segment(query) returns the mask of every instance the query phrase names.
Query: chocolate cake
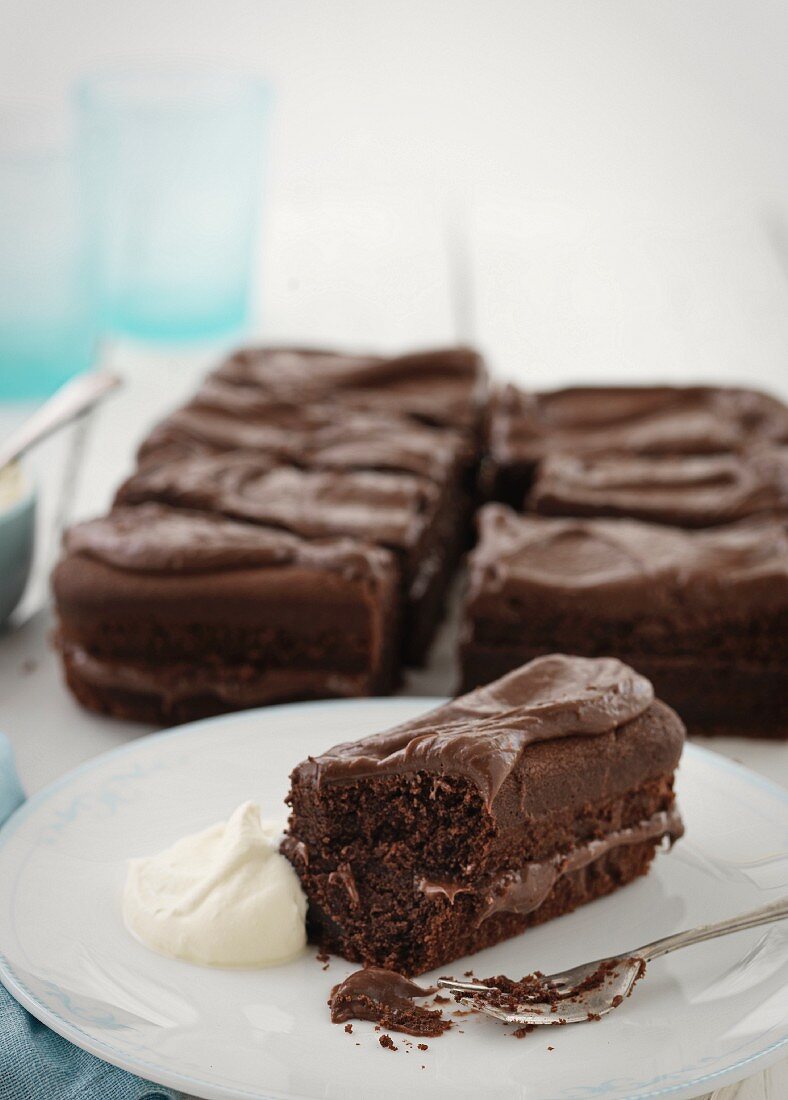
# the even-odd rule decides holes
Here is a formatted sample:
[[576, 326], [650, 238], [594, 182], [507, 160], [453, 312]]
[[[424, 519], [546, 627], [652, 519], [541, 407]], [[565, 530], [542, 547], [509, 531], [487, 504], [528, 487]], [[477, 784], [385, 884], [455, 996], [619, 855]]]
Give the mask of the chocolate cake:
[[527, 504], [530, 510], [546, 515], [627, 517], [691, 528], [712, 527], [763, 514], [788, 515], [788, 447], [757, 447], [735, 454], [704, 456], [636, 456], [623, 454], [573, 455], [556, 453], [540, 462]]
[[776, 738], [788, 736], [788, 706], [784, 674], [788, 663], [788, 537], [786, 521], [769, 517], [707, 530], [692, 531], [622, 519], [564, 519], [518, 515], [504, 505], [486, 505], [479, 514], [480, 541], [472, 556], [461, 646], [462, 682], [465, 690], [488, 681], [560, 644], [587, 656], [614, 654], [651, 678], [659, 695], [680, 712], [691, 732], [748, 734]]
[[454, 487], [439, 488], [430, 480], [416, 475], [351, 470], [339, 471], [304, 470], [293, 466], [278, 466], [263, 455], [230, 453], [148, 465], [131, 477], [118, 491], [116, 503], [133, 504], [151, 501], [224, 515], [232, 519], [284, 529], [304, 538], [349, 537], [392, 550], [399, 565], [404, 604], [403, 619], [407, 661], [418, 663], [423, 657], [439, 619], [447, 589], [465, 538], [464, 516]]
[[[266, 401], [259, 415], [253, 418], [235, 410], [234, 404], [204, 405], [196, 400], [158, 424], [141, 445], [138, 453], [139, 465], [228, 452], [246, 452], [260, 454], [278, 462], [310, 469], [383, 471], [413, 474], [429, 478], [441, 486], [465, 483], [475, 463], [475, 452], [466, 436], [451, 429], [432, 428], [402, 417], [348, 410], [326, 403], [306, 407], [283, 402]], [[245, 394], [248, 389], [214, 382], [212, 388], [235, 394]]]
[[475, 434], [480, 425], [487, 388], [486, 371], [481, 357], [472, 349], [461, 347], [416, 352], [400, 356], [352, 355], [322, 350], [281, 347], [244, 348], [226, 360], [214, 373], [214, 378], [254, 388], [270, 397], [301, 404], [330, 400], [347, 408], [371, 410], [408, 416], [426, 424], [456, 428]]
[[421, 1037], [437, 1037], [451, 1027], [451, 1021], [444, 1019], [440, 1009], [430, 1009], [414, 1003], [415, 999], [428, 996], [436, 992], [434, 987], [422, 987], [396, 972], [375, 967], [367, 967], [353, 973], [333, 988], [328, 1002], [332, 1023], [342, 1023], [355, 1019], [374, 1021], [387, 1029]]
[[289, 533], [151, 503], [135, 507], [119, 507], [107, 517], [75, 526], [66, 536], [64, 556], [54, 572], [53, 585], [59, 619], [58, 640], [70, 689], [84, 706], [120, 717], [159, 723], [185, 721], [225, 711], [295, 699], [381, 694], [392, 689], [397, 677], [399, 574], [391, 552], [346, 539], [305, 540]]
[[549, 392], [526, 392], [508, 384], [493, 397], [488, 420], [488, 455], [485, 461], [484, 479], [486, 494], [519, 509], [532, 482], [537, 463], [558, 451], [578, 456], [601, 451], [638, 455], [701, 455], [730, 453], [753, 443], [788, 444], [788, 407], [778, 400], [758, 391], [736, 388], [708, 387], [578, 387]]
[[490, 945], [605, 894], [645, 873], [661, 841], [682, 834], [671, 785], [685, 735], [682, 723], [670, 708], [655, 699], [650, 682], [617, 660], [550, 655], [534, 661], [490, 685], [384, 733], [340, 745], [297, 766], [291, 777], [291, 814], [283, 848], [308, 894], [310, 933], [321, 945], [347, 958], [416, 975]]

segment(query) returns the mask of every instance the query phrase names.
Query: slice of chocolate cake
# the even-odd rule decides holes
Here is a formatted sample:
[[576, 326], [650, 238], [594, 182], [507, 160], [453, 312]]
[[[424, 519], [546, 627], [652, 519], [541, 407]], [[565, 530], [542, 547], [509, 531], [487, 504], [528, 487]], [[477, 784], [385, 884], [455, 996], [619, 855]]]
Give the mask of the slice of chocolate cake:
[[788, 515], [788, 447], [760, 447], [733, 454], [706, 456], [633, 456], [621, 454], [579, 455], [551, 454], [540, 463], [526, 507], [544, 515], [607, 517], [627, 517], [690, 528], [713, 527], [760, 515]]
[[474, 434], [480, 425], [487, 388], [486, 371], [481, 357], [470, 348], [459, 347], [415, 352], [399, 356], [353, 355], [322, 350], [286, 347], [243, 348], [228, 358], [214, 373], [214, 377], [236, 384], [256, 387], [272, 397], [305, 404], [328, 400], [353, 408], [406, 415], [426, 424], [458, 428]]
[[84, 706], [120, 717], [159, 723], [185, 721], [225, 711], [288, 700], [387, 693], [396, 681], [398, 637], [398, 571], [390, 552], [347, 540], [306, 541], [288, 533], [152, 504], [117, 509], [107, 517], [78, 525], [66, 534], [64, 555], [52, 577], [59, 623], [58, 639], [69, 687]]
[[674, 806], [673, 774], [682, 750], [684, 727], [674, 711], [655, 699], [649, 682], [619, 661], [551, 655], [532, 662], [490, 685], [387, 732], [336, 747], [299, 765], [292, 774], [289, 800], [292, 810], [283, 850], [295, 867], [308, 897], [311, 934], [324, 947], [352, 959], [416, 975], [493, 944], [613, 890], [646, 872], [661, 840], [681, 835], [681, 823]]
[[238, 520], [283, 529], [304, 538], [349, 537], [392, 550], [399, 564], [403, 597], [403, 630], [406, 659], [417, 664], [426, 652], [441, 615], [445, 594], [465, 538], [464, 516], [452, 487], [440, 488], [431, 481], [415, 475], [361, 471], [322, 471], [275, 465], [263, 455], [225, 454], [145, 466], [123, 484], [117, 494], [116, 503], [129, 505], [153, 500], [175, 507], [204, 510]]
[[579, 387], [549, 392], [527, 392], [510, 385], [503, 387], [492, 400], [488, 423], [488, 455], [483, 476], [486, 494], [519, 509], [532, 482], [537, 463], [555, 452], [583, 455], [603, 451], [635, 455], [696, 455], [732, 452], [755, 443], [788, 443], [788, 408], [781, 401], [759, 391], [719, 387]]
[[788, 698], [784, 686], [788, 661], [788, 523], [778, 519], [751, 520], [725, 527], [694, 531], [621, 519], [563, 519], [518, 515], [503, 505], [486, 505], [479, 514], [480, 541], [471, 558], [461, 646], [462, 682], [465, 690], [488, 681], [538, 655], [563, 645], [588, 656], [612, 653], [650, 677], [659, 696], [678, 709], [691, 732], [788, 737]]
[[309, 469], [363, 470], [407, 473], [429, 478], [439, 484], [460, 484], [466, 481], [475, 456], [467, 437], [451, 429], [432, 428], [406, 418], [344, 409], [336, 404], [324, 403], [308, 406], [270, 400], [264, 394], [255, 402], [253, 415], [246, 406], [249, 387], [227, 385], [214, 380], [202, 387], [213, 395], [210, 403], [198, 397], [184, 408], [176, 411], [155, 427], [138, 449], [139, 465], [228, 452], [252, 452], [285, 463]]

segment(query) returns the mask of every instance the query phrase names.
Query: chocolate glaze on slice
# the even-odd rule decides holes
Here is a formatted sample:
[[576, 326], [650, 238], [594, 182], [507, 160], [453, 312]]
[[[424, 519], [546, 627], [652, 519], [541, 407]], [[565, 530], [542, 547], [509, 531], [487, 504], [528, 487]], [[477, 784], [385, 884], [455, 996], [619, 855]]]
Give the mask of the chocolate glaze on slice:
[[134, 507], [117, 507], [107, 516], [79, 524], [69, 529], [63, 542], [68, 555], [83, 555], [118, 569], [138, 573], [162, 573], [191, 574], [259, 567], [302, 566], [339, 571], [346, 576], [375, 575], [379, 565], [385, 568], [389, 560], [387, 553], [348, 540], [306, 541], [287, 532], [239, 523], [214, 515], [175, 509], [156, 503], [147, 503]]
[[509, 384], [495, 393], [488, 416], [488, 454], [483, 477], [486, 492], [493, 498], [520, 508], [538, 463], [554, 453], [585, 455], [603, 452], [618, 452], [631, 456], [709, 455], [731, 453], [754, 444], [788, 444], [788, 406], [767, 394], [742, 388], [689, 386], [577, 387], [549, 392], [527, 392]]
[[[646, 614], [676, 620], [679, 633], [687, 619], [703, 609], [717, 613], [722, 606], [752, 610], [773, 604], [775, 596], [788, 599], [788, 523], [776, 518], [753, 519], [721, 528], [691, 531], [622, 519], [577, 519], [519, 515], [503, 505], [489, 504], [479, 512], [480, 542], [471, 557], [467, 605], [472, 611], [499, 605], [502, 621], [523, 621], [522, 607], [513, 611], [506, 601], [516, 595], [542, 599], [557, 609], [577, 605], [578, 612], [592, 610], [603, 621], [629, 616], [641, 621]], [[520, 633], [527, 636], [527, 622]]]
[[132, 504], [154, 500], [171, 506], [204, 510], [242, 521], [282, 528], [305, 538], [328, 537], [354, 537], [407, 552], [417, 545], [436, 508], [438, 492], [433, 484], [414, 475], [365, 471], [315, 471], [277, 465], [265, 456], [227, 454], [199, 457], [141, 469], [123, 484], [116, 495], [117, 503]]
[[422, 998], [435, 993], [435, 987], [422, 987], [401, 974], [384, 968], [370, 967], [356, 971], [333, 988], [329, 1002], [332, 1023], [341, 1023], [352, 1019], [373, 1020], [388, 1029], [417, 1036], [436, 1037], [451, 1027], [451, 1022], [442, 1018], [441, 1010], [431, 1010], [413, 1003], [415, 998]]
[[233, 385], [210, 379], [190, 405], [176, 411], [154, 428], [140, 448], [138, 457], [142, 465], [203, 455], [233, 452], [264, 454], [275, 460], [309, 469], [384, 470], [422, 475], [442, 485], [473, 464], [473, 452], [466, 438], [454, 429], [430, 427], [404, 417], [361, 410], [348, 410], [327, 401], [312, 406], [272, 400], [253, 387]]
[[788, 442], [788, 409], [777, 399], [757, 391], [738, 388], [646, 386], [642, 387], [580, 387], [532, 394], [507, 385], [493, 403], [492, 449], [503, 459], [538, 460], [546, 454], [561, 451], [582, 452], [619, 450], [633, 454], [712, 454], [732, 451], [750, 441]]
[[617, 453], [596, 455], [555, 454], [547, 456], [539, 465], [534, 485], [527, 502], [530, 509], [545, 515], [627, 517], [691, 528], [712, 527], [762, 514], [788, 514], [788, 447], [763, 447], [741, 453], [707, 456], [640, 456]]
[[526, 747], [537, 742], [602, 734], [633, 720], [646, 711], [655, 698], [650, 682], [616, 659], [583, 659], [556, 654], [538, 659], [489, 686], [483, 687], [430, 713], [375, 736], [340, 745], [301, 764], [296, 771], [299, 781], [322, 785], [354, 781], [366, 776], [394, 775], [425, 770], [471, 777], [490, 805]]
[[473, 430], [477, 427], [486, 391], [486, 371], [481, 357], [470, 348], [456, 347], [390, 357], [342, 354], [323, 350], [286, 347], [245, 348], [233, 355], [214, 372], [214, 377], [236, 384], [253, 385], [282, 400], [319, 401], [328, 397], [349, 407], [393, 411], [427, 423]]

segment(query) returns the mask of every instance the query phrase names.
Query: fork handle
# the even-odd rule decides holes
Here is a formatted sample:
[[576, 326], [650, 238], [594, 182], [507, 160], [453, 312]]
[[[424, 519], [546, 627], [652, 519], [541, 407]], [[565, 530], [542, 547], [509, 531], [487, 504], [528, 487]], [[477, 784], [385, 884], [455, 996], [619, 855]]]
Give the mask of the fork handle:
[[735, 932], [774, 922], [788, 917], [788, 895], [763, 907], [726, 920], [683, 931], [654, 941], [631, 953], [649, 961], [679, 949]]

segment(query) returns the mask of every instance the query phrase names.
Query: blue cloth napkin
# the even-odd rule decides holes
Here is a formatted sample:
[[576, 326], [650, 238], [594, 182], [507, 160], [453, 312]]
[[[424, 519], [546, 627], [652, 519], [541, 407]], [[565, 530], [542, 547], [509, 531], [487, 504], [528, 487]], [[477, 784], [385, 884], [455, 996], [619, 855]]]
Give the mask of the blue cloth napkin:
[[[179, 1094], [136, 1077], [99, 1060], [52, 1032], [22, 1008], [0, 982], [0, 1100], [176, 1100]], [[7, 739], [0, 732], [0, 825], [25, 799], [16, 774], [11, 747]]]

